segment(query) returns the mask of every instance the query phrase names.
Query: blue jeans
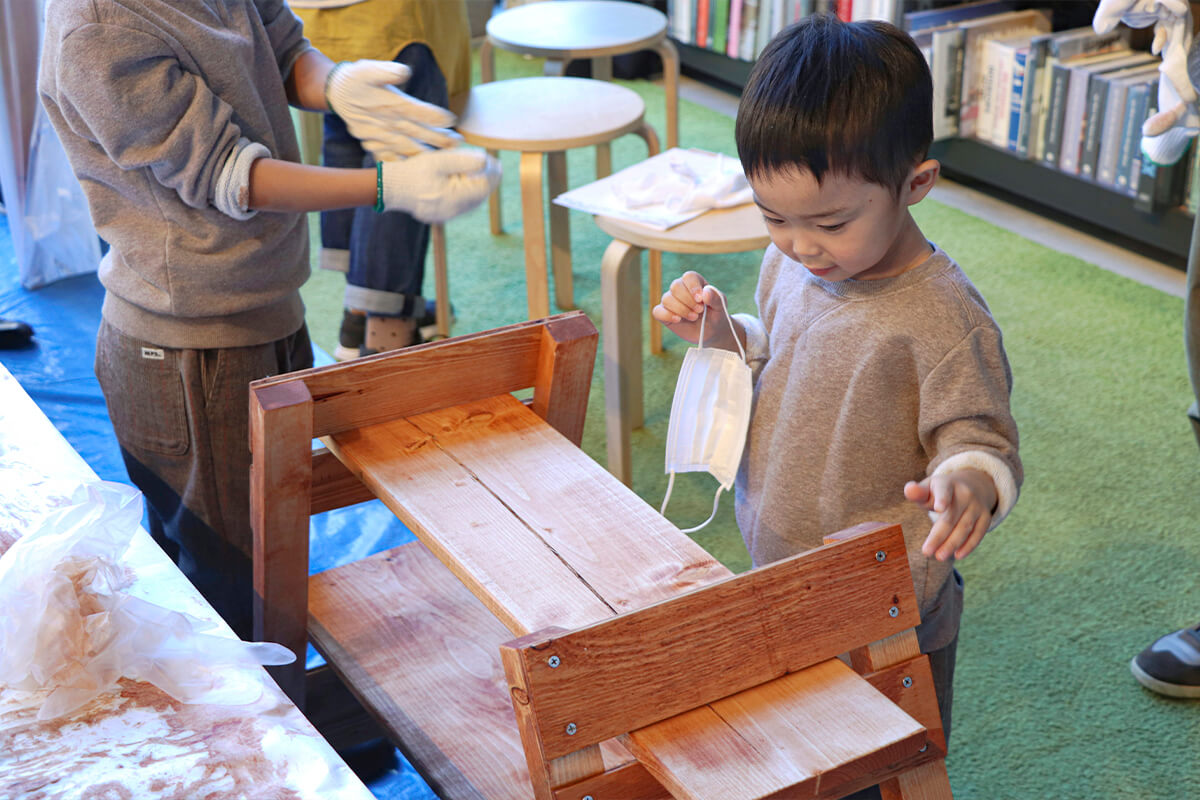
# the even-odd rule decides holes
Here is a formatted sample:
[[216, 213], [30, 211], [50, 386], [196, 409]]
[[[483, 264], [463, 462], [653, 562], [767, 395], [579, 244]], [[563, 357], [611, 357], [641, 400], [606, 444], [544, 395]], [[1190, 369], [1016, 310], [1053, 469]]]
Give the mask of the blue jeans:
[[[347, 283], [344, 305], [380, 316], [421, 317], [425, 304], [421, 295], [429, 236], [429, 226], [400, 211], [378, 213], [369, 207], [322, 212], [320, 225], [323, 267], [346, 270]], [[394, 60], [412, 69], [412, 77], [401, 89], [414, 98], [446, 107], [449, 99], [446, 81], [430, 49], [425, 44], [415, 43], [404, 47]], [[347, 130], [345, 123], [331, 112], [324, 117], [323, 164], [328, 167], [348, 168], [375, 167], [375, 160]]]

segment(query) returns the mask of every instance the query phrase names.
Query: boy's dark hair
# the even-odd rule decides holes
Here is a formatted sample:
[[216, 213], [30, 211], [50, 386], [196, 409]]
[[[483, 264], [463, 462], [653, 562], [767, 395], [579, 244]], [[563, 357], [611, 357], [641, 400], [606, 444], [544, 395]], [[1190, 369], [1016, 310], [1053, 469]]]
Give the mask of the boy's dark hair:
[[754, 66], [740, 102], [735, 131], [738, 153], [747, 176], [758, 177], [773, 171], [799, 168], [811, 172], [819, 184], [827, 172], [856, 177], [898, 191], [909, 170], [926, 157], [932, 138], [932, 79], [925, 59], [909, 35], [889, 23], [869, 21], [846, 23], [829, 14], [816, 14], [789, 26], [773, 38]]

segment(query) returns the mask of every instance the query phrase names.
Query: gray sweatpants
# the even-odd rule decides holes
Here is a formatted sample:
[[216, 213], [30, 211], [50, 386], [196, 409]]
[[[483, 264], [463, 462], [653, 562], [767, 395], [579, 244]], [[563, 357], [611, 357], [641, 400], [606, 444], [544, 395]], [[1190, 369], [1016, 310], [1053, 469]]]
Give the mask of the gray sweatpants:
[[285, 339], [257, 346], [220, 349], [173, 349], [134, 339], [102, 320], [97, 341], [95, 369], [131, 481], [143, 492], [152, 536], [240, 637], [249, 638], [252, 626], [252, 534], [249, 518], [248, 384], [253, 380], [313, 366], [312, 348], [305, 325]]

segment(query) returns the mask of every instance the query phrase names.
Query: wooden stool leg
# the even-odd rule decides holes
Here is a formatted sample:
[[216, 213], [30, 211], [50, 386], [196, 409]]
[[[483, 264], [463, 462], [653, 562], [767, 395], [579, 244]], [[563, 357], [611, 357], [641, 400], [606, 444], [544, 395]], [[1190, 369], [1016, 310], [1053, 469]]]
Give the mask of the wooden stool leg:
[[[499, 182], [495, 189], [490, 193], [488, 201], [490, 228], [492, 235], [500, 235], [503, 231], [501, 209], [501, 188]], [[495, 150], [487, 150], [488, 154], [492, 157], [498, 159], [499, 157], [499, 152]]]
[[642, 384], [640, 268], [641, 248], [619, 240], [613, 240], [605, 251], [601, 265], [602, 317], [608, 470], [626, 485], [631, 485], [632, 475], [630, 444], [630, 430], [643, 425], [643, 393]]
[[643, 121], [642, 125], [635, 133], [645, 140], [648, 148], [648, 156], [652, 156], [657, 155], [660, 151], [660, 147], [658, 138], [654, 128], [647, 123]]
[[431, 239], [433, 255], [435, 276], [435, 313], [437, 337], [447, 339], [450, 335], [450, 322], [451, 314], [450, 310], [447, 253], [445, 230], [444, 224], [433, 224], [431, 228]]
[[481, 83], [489, 83], [495, 80], [494, 48], [489, 39], [485, 37], [482, 42], [480, 48], [480, 59]]
[[566, 154], [563, 150], [547, 153], [547, 173], [546, 177], [548, 189], [551, 266], [555, 281], [555, 302], [559, 309], [571, 310], [575, 307], [573, 300], [573, 278], [570, 242], [569, 209], [553, 203], [553, 198], [567, 191], [568, 184]]
[[545, 210], [543, 200], [543, 154], [539, 152], [522, 152], [520, 163], [520, 178], [527, 292], [528, 319], [538, 319], [549, 316], [549, 293], [547, 269]]
[[922, 764], [880, 784], [881, 800], [953, 800], [952, 793], [944, 760], [939, 759]]
[[[599, 180], [612, 174], [612, 166], [611, 143], [605, 142], [596, 145], [596, 176]], [[598, 57], [591, 59], [592, 79], [612, 81], [612, 57]]]
[[[651, 311], [660, 301], [663, 293], [662, 282], [662, 251], [650, 249], [648, 253], [648, 285], [649, 301], [648, 306]], [[651, 317], [649, 326], [650, 336], [650, 353], [660, 355], [663, 351], [662, 324]]]
[[679, 147], [678, 102], [678, 91], [680, 72], [680, 63], [677, 49], [671, 41], [665, 37], [654, 49], [660, 54], [663, 64], [663, 75], [666, 115], [666, 136], [667, 148]]

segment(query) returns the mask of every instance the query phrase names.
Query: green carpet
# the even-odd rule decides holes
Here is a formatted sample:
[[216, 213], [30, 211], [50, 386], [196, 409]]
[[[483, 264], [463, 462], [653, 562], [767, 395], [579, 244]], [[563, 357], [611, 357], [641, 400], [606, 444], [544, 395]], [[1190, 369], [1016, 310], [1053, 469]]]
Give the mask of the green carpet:
[[[1182, 302], [928, 199], [914, 209], [925, 234], [957, 259], [986, 296], [1003, 330], [1015, 378], [1013, 400], [1027, 476], [1020, 501], [1011, 515], [960, 568], [967, 581], [966, 608], [960, 640], [949, 773], [958, 800], [1158, 798], [1195, 797], [1200, 703], [1166, 700], [1141, 689], [1128, 673], [1128, 660], [1156, 636], [1200, 619], [1200, 455], [1184, 414], [1190, 400], [1182, 343]], [[525, 303], [516, 156], [505, 153], [504, 236], [491, 237], [483, 207], [448, 225], [451, 292], [461, 334], [523, 320]], [[671, 396], [685, 346], [667, 333], [667, 353], [646, 359], [646, 427], [634, 433], [634, 489], [657, 509], [665, 489], [663, 450]], [[665, 280], [693, 267], [727, 291], [734, 309], [752, 310], [759, 252], [732, 256], [664, 256]], [[571, 213], [576, 302], [600, 326], [599, 263], [608, 240], [584, 213]], [[340, 316], [342, 276], [318, 271], [304, 289], [314, 341], [331, 353]], [[684, 100], [681, 110], [681, 144], [733, 153], [733, 121]], [[679, 476], [668, 514], [681, 527], [701, 522], [709, 512], [714, 481], [704, 474]], [[749, 565], [726, 497], [717, 519], [695, 538], [735, 572]], [[583, 449], [604, 463], [603, 380], [597, 359]], [[662, 136], [666, 126], [660, 89], [647, 82], [626, 82], [646, 99], [648, 119]], [[498, 78], [541, 74], [541, 62], [497, 52]], [[570, 186], [582, 185], [594, 176], [594, 154], [582, 149], [568, 154]], [[619, 169], [647, 156], [641, 140], [629, 135], [614, 145], [614, 166]]]

